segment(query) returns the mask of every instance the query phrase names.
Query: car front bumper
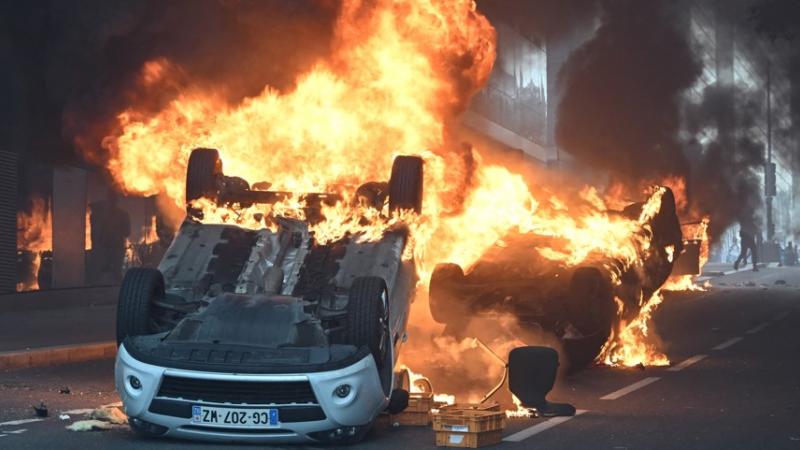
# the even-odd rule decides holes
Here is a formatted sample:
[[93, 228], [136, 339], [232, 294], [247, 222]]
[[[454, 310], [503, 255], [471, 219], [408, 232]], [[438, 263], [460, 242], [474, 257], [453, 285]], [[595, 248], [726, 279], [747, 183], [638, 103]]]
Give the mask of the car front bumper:
[[[128, 417], [165, 428], [163, 436], [221, 442], [287, 443], [325, 440], [319, 436], [353, 431], [355, 427], [368, 426], [389, 403], [381, 384], [374, 360], [370, 354], [346, 368], [321, 372], [286, 374], [245, 374], [210, 372], [167, 368], [141, 362], [127, 352], [122, 344], [117, 355], [115, 367], [115, 384]], [[160, 391], [164, 376], [190, 379], [199, 382], [308, 382], [317, 402], [299, 404], [285, 401], [264, 404], [214, 402], [185, 398]], [[193, 424], [190, 412], [193, 405], [235, 408], [279, 409], [280, 425], [267, 429], [215, 428]], [[341, 399], [333, 393], [342, 384], [351, 385], [350, 394]], [[131, 386], [131, 377], [138, 379], [140, 383], [138, 390]]]

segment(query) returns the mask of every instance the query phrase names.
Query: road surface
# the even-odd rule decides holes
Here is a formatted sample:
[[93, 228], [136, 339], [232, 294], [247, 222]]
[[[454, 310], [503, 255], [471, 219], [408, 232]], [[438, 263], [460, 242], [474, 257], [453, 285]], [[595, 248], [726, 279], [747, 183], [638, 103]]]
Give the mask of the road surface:
[[[673, 367], [638, 369], [592, 368], [560, 380], [550, 398], [573, 403], [585, 413], [570, 419], [510, 419], [504, 434], [506, 440], [495, 448], [589, 449], [800, 449], [800, 268], [773, 268], [754, 273], [748, 270], [714, 279], [712, 291], [670, 295], [654, 319]], [[104, 432], [68, 432], [65, 427], [81, 416], [73, 413], [69, 420], [59, 420], [58, 412], [93, 407], [118, 401], [112, 386], [113, 361], [105, 361], [0, 373], [0, 449], [90, 449], [179, 448], [204, 449], [218, 446], [169, 440], [140, 440], [124, 427]], [[434, 433], [428, 428], [390, 427], [375, 429], [359, 449], [434, 449]], [[50, 416], [38, 422], [19, 422], [34, 418], [31, 405], [43, 401], [49, 406]], [[71, 394], [59, 394], [61, 387], [69, 387]]]

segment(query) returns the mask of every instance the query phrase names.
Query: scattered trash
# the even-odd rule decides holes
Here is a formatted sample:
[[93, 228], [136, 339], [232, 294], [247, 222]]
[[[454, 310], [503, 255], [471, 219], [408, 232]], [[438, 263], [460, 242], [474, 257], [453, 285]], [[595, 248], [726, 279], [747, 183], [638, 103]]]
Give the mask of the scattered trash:
[[113, 424], [125, 424], [128, 422], [127, 415], [121, 411], [118, 407], [114, 407], [102, 408], [102, 407], [95, 410], [89, 414], [89, 419], [95, 419], [109, 422]]
[[71, 392], [70, 388], [66, 386], [63, 386], [59, 391], [60, 394], [70, 394]]
[[66, 427], [67, 430], [74, 431], [96, 431], [109, 430], [115, 427], [115, 425], [108, 422], [97, 420], [91, 419], [93, 420], [84, 420], [78, 421]]
[[785, 280], [779, 279], [774, 282], [775, 285], [785, 285], [787, 284]]
[[[96, 431], [109, 430], [126, 424], [128, 420], [126, 415], [117, 404], [103, 405], [99, 408], [86, 410], [74, 410], [77, 411], [88, 411], [84, 413], [89, 419], [77, 421], [72, 424], [64, 427], [71, 431]], [[62, 415], [69, 417], [65, 414]]]
[[35, 412], [38, 417], [47, 417], [48, 415], [48, 409], [44, 402], [40, 402], [39, 406], [34, 405], [33, 408]]
[[70, 420], [71, 418], [71, 416], [67, 414], [60, 414], [59, 417], [60, 420]]

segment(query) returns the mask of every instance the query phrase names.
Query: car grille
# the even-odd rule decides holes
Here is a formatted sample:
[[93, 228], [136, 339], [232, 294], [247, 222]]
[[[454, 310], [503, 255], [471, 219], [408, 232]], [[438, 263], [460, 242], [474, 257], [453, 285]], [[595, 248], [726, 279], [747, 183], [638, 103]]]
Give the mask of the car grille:
[[160, 397], [175, 398], [215, 403], [252, 404], [316, 404], [317, 400], [308, 381], [274, 382], [260, 382], [200, 379], [170, 376], [164, 376], [158, 395]]

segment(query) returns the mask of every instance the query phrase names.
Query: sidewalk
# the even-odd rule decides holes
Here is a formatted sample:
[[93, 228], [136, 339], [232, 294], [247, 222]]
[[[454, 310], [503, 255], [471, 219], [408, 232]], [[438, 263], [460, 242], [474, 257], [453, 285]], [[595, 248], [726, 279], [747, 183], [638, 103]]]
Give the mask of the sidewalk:
[[116, 318], [117, 287], [92, 287], [86, 288], [65, 289], [0, 295], [0, 369], [11, 369], [82, 361], [113, 356], [116, 350], [115, 336]]
[[[733, 269], [733, 264], [729, 263], [708, 262], [702, 269], [702, 274], [695, 279], [696, 282], [702, 283], [706, 281], [720, 277], [733, 275], [739, 273], [744, 273], [753, 270], [752, 265], [748, 265], [737, 270]], [[779, 267], [777, 262], [772, 263], [758, 263], [758, 268], [761, 269]]]

